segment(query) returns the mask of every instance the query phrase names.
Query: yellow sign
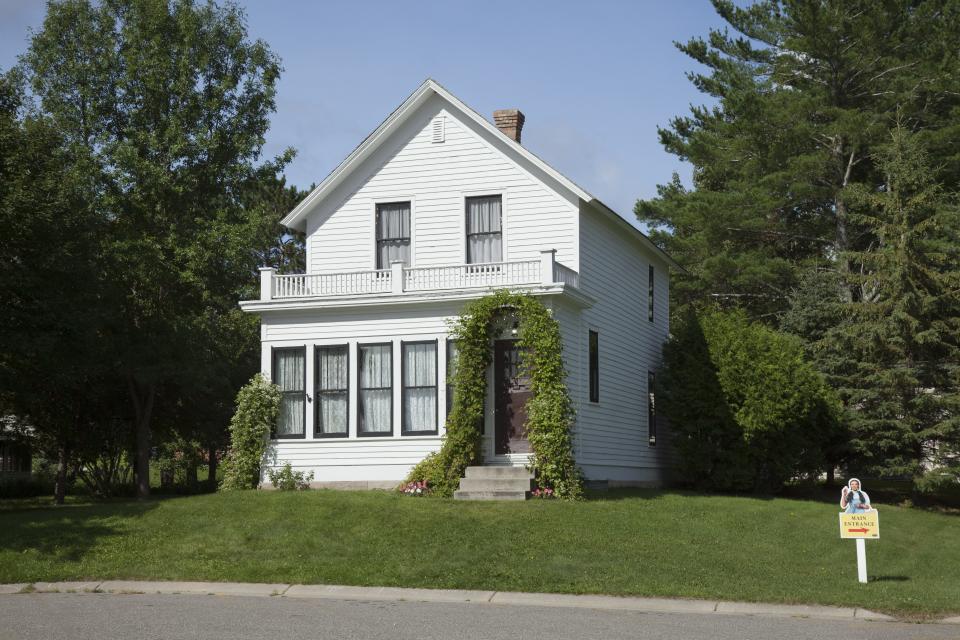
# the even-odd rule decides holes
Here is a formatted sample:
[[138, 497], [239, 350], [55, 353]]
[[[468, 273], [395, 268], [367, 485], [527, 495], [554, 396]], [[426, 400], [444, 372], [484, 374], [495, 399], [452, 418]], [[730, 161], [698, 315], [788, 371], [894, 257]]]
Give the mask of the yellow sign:
[[879, 523], [878, 512], [874, 510], [854, 513], [840, 513], [840, 534], [842, 539], [855, 539], [859, 538], [868, 539], [879, 539]]

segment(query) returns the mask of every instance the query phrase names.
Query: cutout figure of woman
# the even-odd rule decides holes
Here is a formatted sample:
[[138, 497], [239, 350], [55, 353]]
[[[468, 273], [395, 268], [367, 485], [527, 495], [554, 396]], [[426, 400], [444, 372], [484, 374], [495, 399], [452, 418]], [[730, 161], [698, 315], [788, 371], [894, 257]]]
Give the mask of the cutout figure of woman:
[[862, 490], [860, 481], [855, 478], [851, 478], [843, 489], [840, 501], [840, 506], [847, 513], [856, 513], [872, 510], [868, 494]]

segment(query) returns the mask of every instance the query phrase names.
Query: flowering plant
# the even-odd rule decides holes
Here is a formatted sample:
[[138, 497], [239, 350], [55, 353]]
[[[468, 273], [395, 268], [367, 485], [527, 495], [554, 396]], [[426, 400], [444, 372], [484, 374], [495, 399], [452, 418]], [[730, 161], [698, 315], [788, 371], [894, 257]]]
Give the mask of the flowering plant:
[[408, 495], [421, 496], [429, 493], [430, 489], [426, 480], [421, 481], [414, 481], [401, 485], [400, 490], [402, 493]]
[[554, 489], [547, 487], [542, 488], [537, 486], [531, 493], [532, 497], [537, 498], [541, 498], [545, 499], [554, 497]]

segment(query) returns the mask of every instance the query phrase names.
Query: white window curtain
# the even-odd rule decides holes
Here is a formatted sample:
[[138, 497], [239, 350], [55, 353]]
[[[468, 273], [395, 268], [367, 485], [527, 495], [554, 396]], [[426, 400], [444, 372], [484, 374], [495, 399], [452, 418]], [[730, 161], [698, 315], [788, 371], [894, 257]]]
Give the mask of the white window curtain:
[[501, 196], [467, 198], [467, 259], [470, 264], [498, 262], [502, 262], [502, 229]]
[[406, 267], [410, 265], [410, 202], [377, 204], [377, 269], [389, 269], [392, 262], [399, 261], [403, 262]]
[[360, 386], [360, 432], [365, 433], [389, 433], [392, 429], [392, 347], [389, 343], [382, 345], [363, 345], [359, 346]]
[[325, 435], [346, 434], [348, 421], [348, 346], [317, 347], [317, 380], [316, 399], [318, 403], [318, 416], [316, 428], [317, 433]]
[[276, 433], [276, 437], [299, 437], [305, 434], [304, 416], [305, 406], [305, 348], [296, 349], [280, 349], [275, 352], [275, 362], [274, 381], [279, 387], [282, 393], [281, 404]]
[[412, 343], [403, 345], [403, 424], [405, 432], [433, 432], [437, 430], [437, 343]]

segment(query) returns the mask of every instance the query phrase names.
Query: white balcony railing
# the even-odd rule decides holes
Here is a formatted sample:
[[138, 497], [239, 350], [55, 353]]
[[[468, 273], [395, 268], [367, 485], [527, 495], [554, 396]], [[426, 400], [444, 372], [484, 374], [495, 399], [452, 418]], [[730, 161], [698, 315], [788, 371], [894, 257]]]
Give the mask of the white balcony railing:
[[390, 270], [371, 270], [373, 271], [312, 274], [273, 275], [273, 298], [290, 298], [335, 295], [343, 295], [373, 293], [388, 293], [392, 290]]
[[508, 262], [413, 268], [404, 268], [404, 291], [422, 291], [484, 287], [492, 287], [541, 283], [541, 265], [539, 260], [530, 261]]
[[389, 270], [376, 270], [332, 273], [277, 275], [274, 268], [261, 268], [261, 301], [281, 299], [390, 293], [421, 292], [484, 288], [498, 288], [522, 285], [564, 285], [577, 288], [579, 284], [579, 273], [555, 261], [555, 251], [542, 251], [540, 260], [532, 260], [406, 268], [400, 263], [394, 263]]
[[579, 288], [579, 273], [560, 263], [554, 261], [553, 270], [553, 278], [555, 283], [562, 283], [575, 288]]

